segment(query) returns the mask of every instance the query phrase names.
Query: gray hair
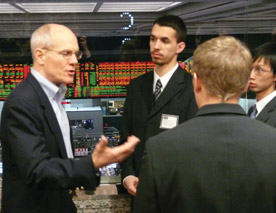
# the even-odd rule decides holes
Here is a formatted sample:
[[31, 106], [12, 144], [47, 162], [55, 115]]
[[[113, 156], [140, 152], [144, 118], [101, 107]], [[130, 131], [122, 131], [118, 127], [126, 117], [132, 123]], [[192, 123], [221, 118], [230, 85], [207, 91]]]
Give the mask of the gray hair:
[[36, 48], [45, 48], [51, 46], [52, 42], [51, 35], [51, 25], [53, 24], [47, 24], [43, 25], [33, 32], [31, 37], [30, 44], [32, 55], [33, 56]]

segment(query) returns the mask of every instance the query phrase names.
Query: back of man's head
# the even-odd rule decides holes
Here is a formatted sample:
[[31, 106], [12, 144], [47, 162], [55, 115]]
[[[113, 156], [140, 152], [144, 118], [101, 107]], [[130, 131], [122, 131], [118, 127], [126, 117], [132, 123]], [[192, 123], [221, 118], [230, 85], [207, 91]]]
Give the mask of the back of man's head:
[[173, 28], [176, 32], [177, 38], [177, 42], [184, 42], [186, 41], [186, 37], [187, 31], [186, 26], [184, 22], [180, 17], [173, 15], [165, 15], [158, 18], [154, 21], [154, 25], [157, 24], [161, 26], [169, 27]]
[[256, 48], [252, 51], [253, 58], [253, 62], [254, 62], [263, 58], [265, 62], [265, 63], [269, 63], [271, 67], [274, 74], [275, 76], [276, 72], [276, 41], [274, 42], [268, 42]]
[[221, 36], [207, 41], [198, 46], [198, 47], [194, 53], [192, 71], [199, 76], [209, 95], [220, 98], [222, 102], [226, 102], [230, 98], [238, 95], [240, 96], [247, 86], [252, 66], [252, 57], [249, 50], [242, 42], [231, 36]]

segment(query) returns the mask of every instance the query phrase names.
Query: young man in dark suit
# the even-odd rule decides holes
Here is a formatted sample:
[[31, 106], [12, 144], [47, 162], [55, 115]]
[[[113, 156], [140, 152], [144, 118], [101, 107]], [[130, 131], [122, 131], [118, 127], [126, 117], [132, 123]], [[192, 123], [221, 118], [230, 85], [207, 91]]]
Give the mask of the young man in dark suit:
[[255, 104], [256, 110], [253, 116], [252, 113], [253, 110], [249, 110], [249, 113], [255, 118], [276, 128], [276, 92], [275, 88], [276, 76], [276, 42], [269, 42], [260, 46], [253, 50], [252, 55], [253, 53], [253, 66], [252, 71], [250, 76], [250, 80], [249, 89], [256, 94], [256, 102]]
[[66, 92], [66, 85], [73, 82], [77, 63], [81, 55], [76, 37], [71, 30], [62, 25], [54, 24], [46, 24], [37, 29], [31, 36], [31, 47], [33, 59], [33, 66], [29, 75], [9, 96], [3, 107], [1, 125], [1, 133], [3, 168], [2, 202], [1, 209], [3, 213], [38, 213], [45, 212], [66, 213], [77, 212], [76, 208], [69, 193], [69, 189], [74, 189], [82, 186], [86, 189], [94, 189], [99, 183], [98, 168], [113, 162], [119, 162], [133, 151], [139, 140], [132, 135], [124, 145], [112, 149], [107, 147], [107, 139], [103, 136], [91, 156], [74, 159], [73, 152], [73, 147], [68, 119], [61, 102]]
[[274, 212], [276, 204], [276, 133], [275, 129], [263, 123], [249, 118], [238, 103], [241, 95], [247, 90], [249, 78], [252, 66], [252, 58], [249, 50], [245, 45], [233, 37], [223, 36], [206, 41], [196, 49], [193, 59], [193, 85], [195, 96], [199, 109], [196, 117], [174, 128], [151, 138], [147, 142], [140, 172], [137, 192], [134, 202], [134, 212], [182, 212], [236, 212]]
[[121, 164], [122, 171], [121, 173], [123, 184], [129, 194], [135, 196], [138, 182], [139, 170], [146, 140], [150, 137], [164, 131], [175, 127], [179, 124], [193, 117], [196, 113], [197, 109], [192, 88], [192, 76], [179, 67], [177, 60], [178, 55], [184, 50], [186, 37], [186, 27], [181, 18], [171, 15], [166, 15], [155, 20], [150, 37], [150, 49], [152, 60], [155, 64], [154, 72], [149, 73], [131, 81], [129, 85], [124, 108], [121, 136], [123, 139], [130, 135], [134, 135], [141, 140], [134, 153]]

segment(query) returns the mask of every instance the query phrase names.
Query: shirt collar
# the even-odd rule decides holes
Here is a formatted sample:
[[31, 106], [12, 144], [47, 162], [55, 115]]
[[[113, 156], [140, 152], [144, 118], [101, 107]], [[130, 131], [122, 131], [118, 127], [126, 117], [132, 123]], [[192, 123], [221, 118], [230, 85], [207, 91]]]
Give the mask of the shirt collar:
[[58, 102], [61, 102], [65, 95], [67, 90], [67, 87], [63, 84], [62, 83], [59, 87], [57, 86], [46, 78], [41, 74], [37, 71], [35, 69], [31, 68], [31, 73], [36, 79], [39, 83], [49, 99], [52, 100], [54, 99], [55, 100]]
[[258, 111], [257, 115], [261, 112], [266, 105], [276, 96], [276, 90], [274, 91], [259, 101], [257, 102], [256, 103], [257, 113]]
[[153, 90], [155, 90], [155, 86], [158, 79], [160, 79], [160, 80], [162, 84], [162, 86], [163, 90], [166, 86], [168, 82], [174, 73], [177, 69], [179, 65], [178, 64], [177, 62], [176, 64], [171, 70], [161, 77], [159, 76], [158, 75], [154, 69], [154, 77], [153, 86]]
[[222, 114], [236, 114], [243, 115], [247, 116], [245, 112], [242, 107], [238, 104], [223, 103], [220, 103], [216, 104], [209, 104], [205, 105], [198, 109], [196, 116], [201, 116], [211, 114], [217, 115]]

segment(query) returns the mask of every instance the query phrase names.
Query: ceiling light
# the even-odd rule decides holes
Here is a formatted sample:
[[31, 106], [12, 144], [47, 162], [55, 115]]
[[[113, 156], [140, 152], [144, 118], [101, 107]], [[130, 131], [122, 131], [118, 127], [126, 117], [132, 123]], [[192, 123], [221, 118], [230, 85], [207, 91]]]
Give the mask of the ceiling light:
[[16, 5], [20, 7], [30, 13], [82, 13], [93, 12], [94, 8], [96, 5], [96, 3], [16, 3]]
[[124, 11], [133, 12], [159, 12], [171, 7], [175, 6], [183, 2], [176, 2], [172, 1], [170, 2], [104, 2], [100, 8], [99, 8], [98, 12], [126, 12]]
[[15, 7], [14, 7], [11, 5], [7, 3], [0, 3], [0, 14], [9, 13], [24, 13], [24, 12], [20, 10]]

